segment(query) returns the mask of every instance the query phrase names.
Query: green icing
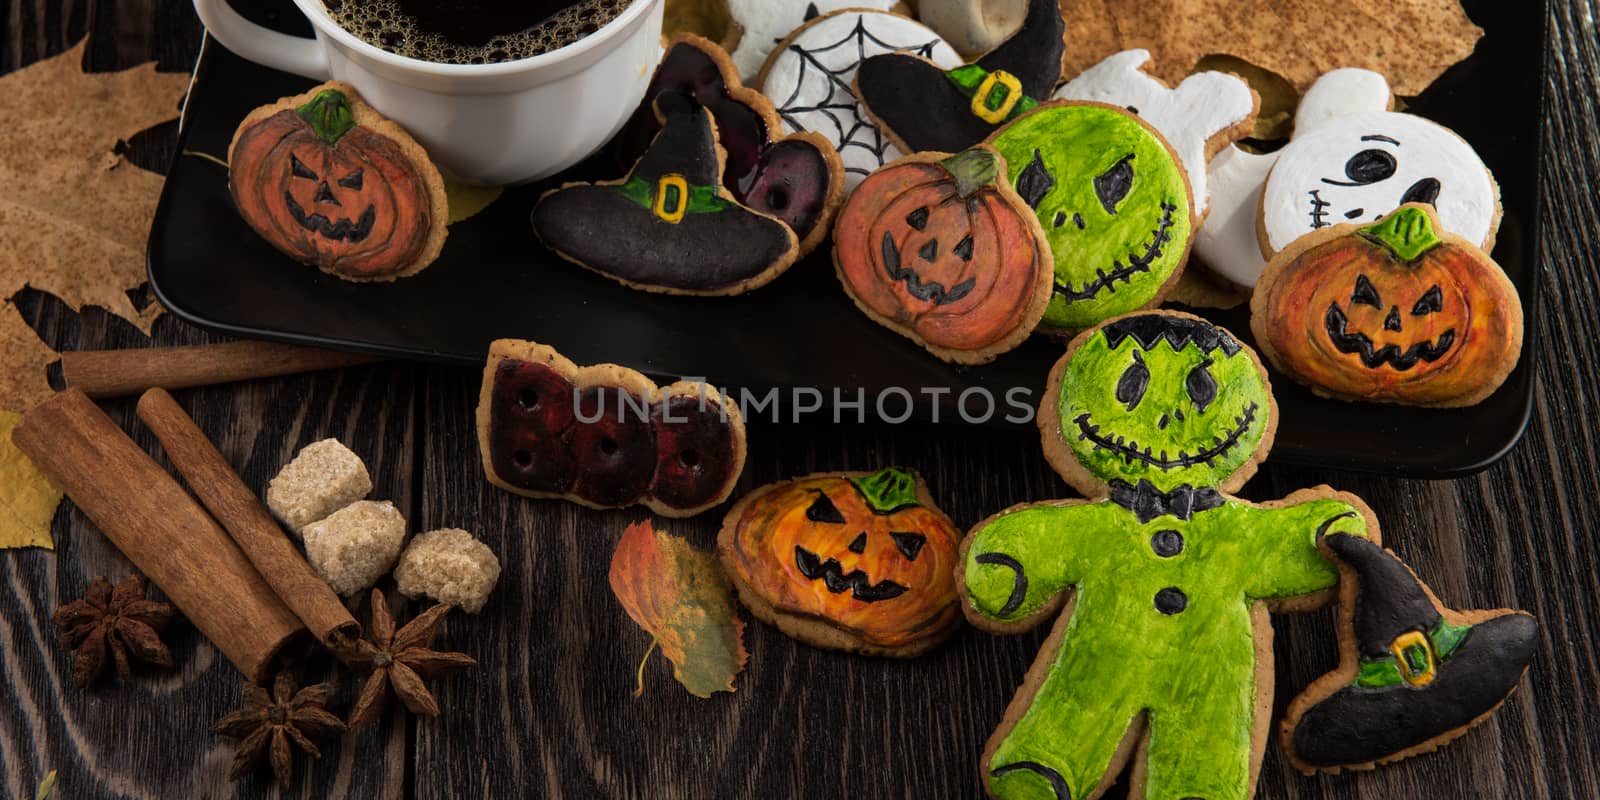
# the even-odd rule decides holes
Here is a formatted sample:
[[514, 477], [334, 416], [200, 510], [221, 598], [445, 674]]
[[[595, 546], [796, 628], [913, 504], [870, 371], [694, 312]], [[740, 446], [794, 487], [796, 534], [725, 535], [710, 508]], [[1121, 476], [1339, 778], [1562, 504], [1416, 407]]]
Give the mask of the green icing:
[[[733, 203], [717, 193], [717, 186], [688, 185], [689, 199], [685, 214], [713, 213], [732, 207]], [[658, 182], [634, 176], [617, 188], [624, 196], [646, 209], [653, 209]]]
[[[1394, 656], [1380, 659], [1361, 659], [1357, 675], [1351, 684], [1364, 688], [1382, 688], [1406, 683], [1399, 664]], [[1427, 635], [1432, 644], [1435, 657], [1440, 664], [1449, 657], [1465, 639], [1472, 626], [1453, 626], [1442, 620]], [[1423, 667], [1422, 663], [1412, 663], [1414, 671]]]
[[295, 110], [309, 124], [318, 137], [325, 141], [329, 146], [336, 146], [345, 134], [357, 125], [349, 100], [343, 93], [329, 88], [319, 93], [308, 103]]
[[[1152, 798], [1204, 797], [1208, 800], [1244, 800], [1250, 792], [1257, 660], [1251, 609], [1255, 601], [1298, 597], [1337, 586], [1339, 571], [1316, 549], [1318, 530], [1365, 535], [1364, 518], [1346, 503], [1326, 498], [1269, 510], [1228, 498], [1224, 504], [1184, 520], [1164, 515], [1142, 525], [1131, 512], [1109, 501], [1062, 505], [1035, 505], [1003, 514], [974, 532], [966, 558], [963, 591], [979, 614], [1002, 623], [1022, 620], [1046, 607], [1070, 586], [1076, 588], [1076, 602], [1056, 652], [1040, 653], [1050, 667], [1030, 705], [1001, 741], [984, 769], [992, 794], [1006, 800], [1055, 799], [1049, 780], [1034, 768], [1004, 768], [1026, 761], [1059, 773], [1074, 798], [1088, 796], [1101, 781], [1130, 725], [1143, 713], [1148, 713], [1146, 796]], [[1167, 615], [1156, 608], [1155, 595], [1168, 587], [1182, 591], [1188, 602], [1181, 612]], [[1151, 542], [1159, 531], [1176, 531], [1182, 538], [1182, 550], [1166, 558], [1157, 554]], [[1017, 585], [1014, 570], [993, 555], [1014, 559], [1028, 580], [1017, 608], [1001, 616]]]
[[1361, 234], [1367, 238], [1385, 246], [1402, 262], [1409, 263], [1444, 242], [1434, 233], [1428, 214], [1420, 208], [1407, 206], [1400, 208], [1375, 225], [1362, 229]]
[[[1199, 487], [1219, 485], [1246, 463], [1261, 445], [1268, 426], [1271, 404], [1269, 390], [1248, 350], [1237, 348], [1231, 357], [1222, 346], [1205, 350], [1191, 339], [1175, 350], [1170, 336], [1155, 340], [1155, 346], [1146, 350], [1134, 336], [1125, 336], [1112, 348], [1105, 328], [1090, 334], [1066, 364], [1057, 400], [1063, 438], [1077, 461], [1098, 480], [1137, 483], [1143, 478], [1165, 492], [1184, 484]], [[1130, 449], [1149, 453], [1156, 465], [1126, 451]], [[1143, 372], [1143, 392], [1131, 392]], [[1187, 466], [1171, 465], [1186, 460], [1195, 462]], [[1197, 398], [1209, 400], [1203, 408]]]
[[975, 192], [983, 188], [994, 186], [999, 176], [1000, 160], [998, 154], [991, 150], [983, 148], [973, 148], [941, 160], [940, 165], [946, 169], [956, 181], [957, 195], [964, 199], [968, 198]]
[[911, 471], [896, 467], [890, 467], [870, 475], [849, 479], [862, 495], [873, 512], [877, 514], [885, 514], [904, 508], [915, 506], [919, 504], [916, 492], [916, 477]]
[[[1054, 254], [1056, 290], [1041, 325], [1046, 328], [1081, 329], [1149, 304], [1185, 258], [1192, 231], [1187, 178], [1181, 164], [1158, 136], [1129, 114], [1107, 107], [1069, 104], [1044, 108], [1012, 123], [991, 142], [1007, 161], [1009, 179], [1015, 184], [1032, 168], [1035, 183], [1045, 176], [1053, 182], [1035, 207]], [[1126, 194], [1106, 207], [1101, 196], [1117, 183], [1114, 170], [1125, 161], [1132, 169], [1132, 182]], [[1044, 173], [1033, 165], [1037, 151]]]
[[[964, 96], [971, 98], [991, 73], [979, 64], [969, 64], [946, 72], [946, 77], [959, 88]], [[1039, 105], [1038, 101], [1024, 94], [1003, 120], [1008, 122], [1035, 108]], [[1005, 88], [997, 86], [996, 90], [984, 100], [984, 106], [993, 111], [998, 110], [1005, 102], [1007, 96]]]

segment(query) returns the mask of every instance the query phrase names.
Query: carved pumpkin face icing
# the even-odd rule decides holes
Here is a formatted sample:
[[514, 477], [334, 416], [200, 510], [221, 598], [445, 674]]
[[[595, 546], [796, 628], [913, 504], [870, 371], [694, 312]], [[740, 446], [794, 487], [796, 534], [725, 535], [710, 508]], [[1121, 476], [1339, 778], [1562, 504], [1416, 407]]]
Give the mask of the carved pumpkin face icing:
[[1335, 397], [1434, 406], [1461, 406], [1478, 402], [1499, 387], [1518, 359], [1522, 332], [1520, 299], [1501, 269], [1479, 248], [1454, 235], [1439, 236], [1435, 213], [1425, 205], [1405, 205], [1374, 226], [1345, 225], [1311, 237], [1272, 259], [1252, 300], [1252, 328], [1271, 362], [1318, 392]]
[[933, 506], [914, 472], [893, 468], [866, 475], [816, 475], [765, 487], [744, 498], [728, 514], [718, 544], [724, 563], [747, 606], [791, 635], [814, 646], [888, 655], [912, 655], [941, 641], [958, 623], [954, 572], [960, 535], [946, 516]]
[[241, 126], [231, 151], [230, 187], [241, 216], [268, 241], [293, 258], [349, 280], [387, 280], [419, 271], [435, 258], [443, 244], [446, 209], [442, 180], [421, 149], [402, 132], [338, 88], [319, 88], [302, 104], [305, 95], [254, 112]]

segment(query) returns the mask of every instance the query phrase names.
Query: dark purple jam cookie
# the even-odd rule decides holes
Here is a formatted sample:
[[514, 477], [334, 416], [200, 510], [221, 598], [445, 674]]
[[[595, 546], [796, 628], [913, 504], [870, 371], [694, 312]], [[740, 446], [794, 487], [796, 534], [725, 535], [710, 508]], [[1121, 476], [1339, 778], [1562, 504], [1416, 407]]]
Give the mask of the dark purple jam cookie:
[[794, 232], [778, 219], [740, 204], [720, 182], [722, 163], [712, 114], [682, 94], [666, 93], [657, 101], [665, 123], [627, 177], [613, 183], [570, 183], [544, 194], [532, 213], [532, 225], [542, 242], [562, 257], [632, 287], [676, 294], [705, 295], [736, 295], [768, 283], [793, 264], [799, 254]]
[[880, 54], [862, 61], [853, 86], [866, 112], [904, 153], [927, 151], [959, 153], [983, 141], [996, 130], [1048, 99], [1061, 79], [1065, 26], [1056, 0], [1029, 0], [1027, 15], [1018, 32], [973, 63], [946, 71], [925, 58], [901, 52]]
[[842, 200], [844, 189], [843, 165], [832, 145], [824, 137], [810, 132], [782, 135], [782, 123], [768, 97], [742, 84], [728, 54], [718, 44], [686, 32], [673, 38], [647, 90], [644, 101], [612, 143], [612, 152], [619, 165], [630, 163], [646, 150], [664, 122], [652, 104], [665, 93], [682, 93], [708, 108], [715, 120], [718, 141], [727, 154], [722, 183], [736, 201], [781, 220], [796, 233], [802, 255], [809, 252], [826, 237], [831, 219]]
[[530, 497], [566, 499], [593, 508], [613, 508], [640, 504], [663, 516], [686, 518], [725, 501], [742, 470], [746, 451], [744, 425], [735, 404], [707, 384], [680, 382], [660, 388], [641, 374], [616, 365], [577, 366], [551, 348], [531, 342], [506, 339], [491, 344], [477, 411], [478, 438], [483, 463], [490, 482], [512, 492]]

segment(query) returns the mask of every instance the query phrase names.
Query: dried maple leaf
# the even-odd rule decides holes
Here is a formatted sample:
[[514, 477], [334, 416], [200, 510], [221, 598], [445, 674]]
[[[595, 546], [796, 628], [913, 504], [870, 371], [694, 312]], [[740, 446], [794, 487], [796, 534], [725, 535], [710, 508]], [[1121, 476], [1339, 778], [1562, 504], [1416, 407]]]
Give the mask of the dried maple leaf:
[[92, 684], [103, 671], [109, 655], [119, 677], [126, 678], [131, 674], [130, 661], [138, 661], [166, 668], [172, 667], [172, 656], [158, 635], [177, 614], [171, 604], [145, 599], [145, 580], [140, 575], [131, 575], [114, 587], [102, 576], [95, 577], [85, 597], [62, 606], [52, 615], [52, 621], [58, 626], [64, 643], [76, 651], [73, 673], [76, 685], [83, 687]]
[[1385, 74], [1397, 95], [1417, 96], [1450, 66], [1470, 56], [1483, 31], [1468, 19], [1458, 0], [1347, 0], [1337, 3], [1303, 3], [1278, 0], [1191, 0], [1179, 3], [1115, 0], [1059, 0], [1071, 46], [1067, 52], [1067, 76], [1075, 75], [1109, 55], [1130, 48], [1147, 48], [1154, 56], [1154, 75], [1176, 86], [1205, 55], [1229, 55], [1286, 77], [1301, 93], [1323, 72], [1340, 67], [1362, 67]]
[[41, 341], [35, 332], [23, 319], [15, 306], [9, 302], [0, 302], [0, 410], [22, 413], [53, 394], [47, 378], [47, 366], [58, 359], [58, 355]]
[[63, 496], [62, 492], [39, 468], [12, 444], [11, 434], [21, 415], [0, 410], [0, 548], [37, 547], [54, 549], [50, 527], [55, 511]]
[[93, 304], [125, 318], [147, 333], [161, 308], [155, 303], [141, 313], [124, 292], [145, 282], [144, 250], [163, 177], [132, 165], [113, 152], [118, 141], [177, 116], [177, 104], [189, 81], [188, 75], [156, 73], [153, 63], [109, 73], [85, 73], [81, 67], [87, 39], [66, 52], [0, 78], [0, 143], [0, 265], [0, 298], [10, 298], [26, 285], [50, 293], [77, 309]]
[[734, 692], [733, 679], [743, 668], [749, 656], [742, 643], [744, 623], [736, 613], [729, 584], [714, 555], [696, 551], [683, 540], [654, 530], [648, 520], [628, 526], [617, 546], [608, 574], [611, 589], [632, 619], [655, 639], [651, 649], [658, 645], [674, 666], [674, 677], [692, 694], [704, 698], [717, 691]]
[[348, 729], [355, 730], [375, 721], [392, 692], [413, 714], [435, 716], [440, 712], [437, 701], [425, 686], [425, 681], [437, 678], [456, 670], [477, 665], [474, 658], [461, 653], [435, 651], [429, 648], [438, 624], [454, 606], [440, 604], [419, 615], [397, 631], [382, 592], [374, 588], [371, 594], [372, 612], [370, 630], [371, 641], [358, 641], [354, 654], [347, 654], [346, 661], [355, 669], [370, 673], [348, 721]]
[[263, 687], [251, 684], [244, 686], [247, 708], [226, 715], [213, 726], [211, 732], [235, 739], [237, 743], [230, 779], [237, 780], [246, 774], [263, 755], [268, 755], [278, 782], [285, 788], [290, 786], [293, 771], [291, 742], [318, 760], [320, 753], [311, 738], [330, 738], [346, 731], [344, 723], [324, 708], [336, 688], [329, 682], [296, 690], [296, 679], [287, 669], [277, 674], [271, 694]]

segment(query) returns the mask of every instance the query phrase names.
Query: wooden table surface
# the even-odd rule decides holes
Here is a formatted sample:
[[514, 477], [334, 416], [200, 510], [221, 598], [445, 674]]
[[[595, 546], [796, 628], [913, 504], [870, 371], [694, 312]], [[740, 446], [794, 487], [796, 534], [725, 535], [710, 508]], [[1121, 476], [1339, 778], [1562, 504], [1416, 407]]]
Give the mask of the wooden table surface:
[[[734, 693], [698, 700], [681, 690], [658, 655], [645, 670], [645, 694], [632, 697], [634, 671], [650, 640], [627, 619], [606, 586], [606, 566], [617, 534], [642, 511], [594, 512], [563, 503], [526, 501], [489, 487], [480, 473], [471, 423], [478, 376], [469, 370], [385, 363], [335, 372], [180, 392], [178, 398], [252, 486], [260, 487], [304, 443], [337, 436], [367, 459], [380, 497], [406, 510], [413, 530], [458, 526], [477, 531], [506, 567], [492, 602], [478, 618], [453, 617], [440, 642], [476, 655], [482, 668], [437, 685], [444, 715], [421, 723], [392, 712], [378, 727], [330, 745], [314, 768], [302, 761], [293, 797], [969, 798], [979, 796], [976, 757], [1045, 634], [998, 638], [967, 629], [929, 656], [909, 662], [870, 660], [806, 648], [753, 621], [746, 636], [751, 660]], [[1541, 383], [1528, 436], [1511, 456], [1480, 476], [1449, 482], [1406, 481], [1267, 465], [1244, 494], [1265, 499], [1323, 481], [1366, 497], [1383, 522], [1385, 538], [1453, 606], [1526, 608], [1542, 621], [1542, 641], [1521, 689], [1492, 720], [1445, 750], [1373, 772], [1307, 779], [1289, 769], [1275, 743], [1269, 746], [1258, 791], [1260, 798], [1593, 798], [1600, 794], [1600, 437], [1600, 259], [1597, 255], [1600, 71], [1596, 0], [1551, 5], [1541, 295], [1535, 359]], [[276, 797], [265, 771], [234, 786], [227, 779], [231, 748], [206, 729], [239, 703], [241, 676], [191, 628], [179, 626], [173, 640], [178, 669], [87, 692], [70, 687], [70, 659], [47, 620], [59, 603], [82, 595], [92, 575], [123, 576], [130, 566], [68, 502], [55, 519], [56, 550], [0, 553], [0, 797], [28, 796], [47, 770], [59, 770], [61, 798]], [[755, 425], [740, 492], [796, 473], [901, 464], [921, 469], [957, 525], [967, 526], [1010, 503], [1068, 495], [1031, 441], [961, 428]], [[202, 36], [188, 0], [0, 0], [0, 73], [58, 53], [92, 31], [88, 67], [106, 71], [156, 59], [165, 70], [187, 70]], [[18, 300], [25, 318], [57, 349], [125, 348], [218, 341], [168, 316], [150, 338], [97, 309], [77, 315], [53, 298], [28, 290]], [[1330, 611], [1277, 619], [1277, 709], [1335, 660]], [[135, 137], [131, 157], [159, 170], [172, 154], [175, 124]], [[664, 526], [709, 548], [721, 517], [715, 513]], [[158, 452], [127, 401], [105, 405], [141, 445]], [[334, 707], [348, 709], [358, 685], [349, 679]]]

